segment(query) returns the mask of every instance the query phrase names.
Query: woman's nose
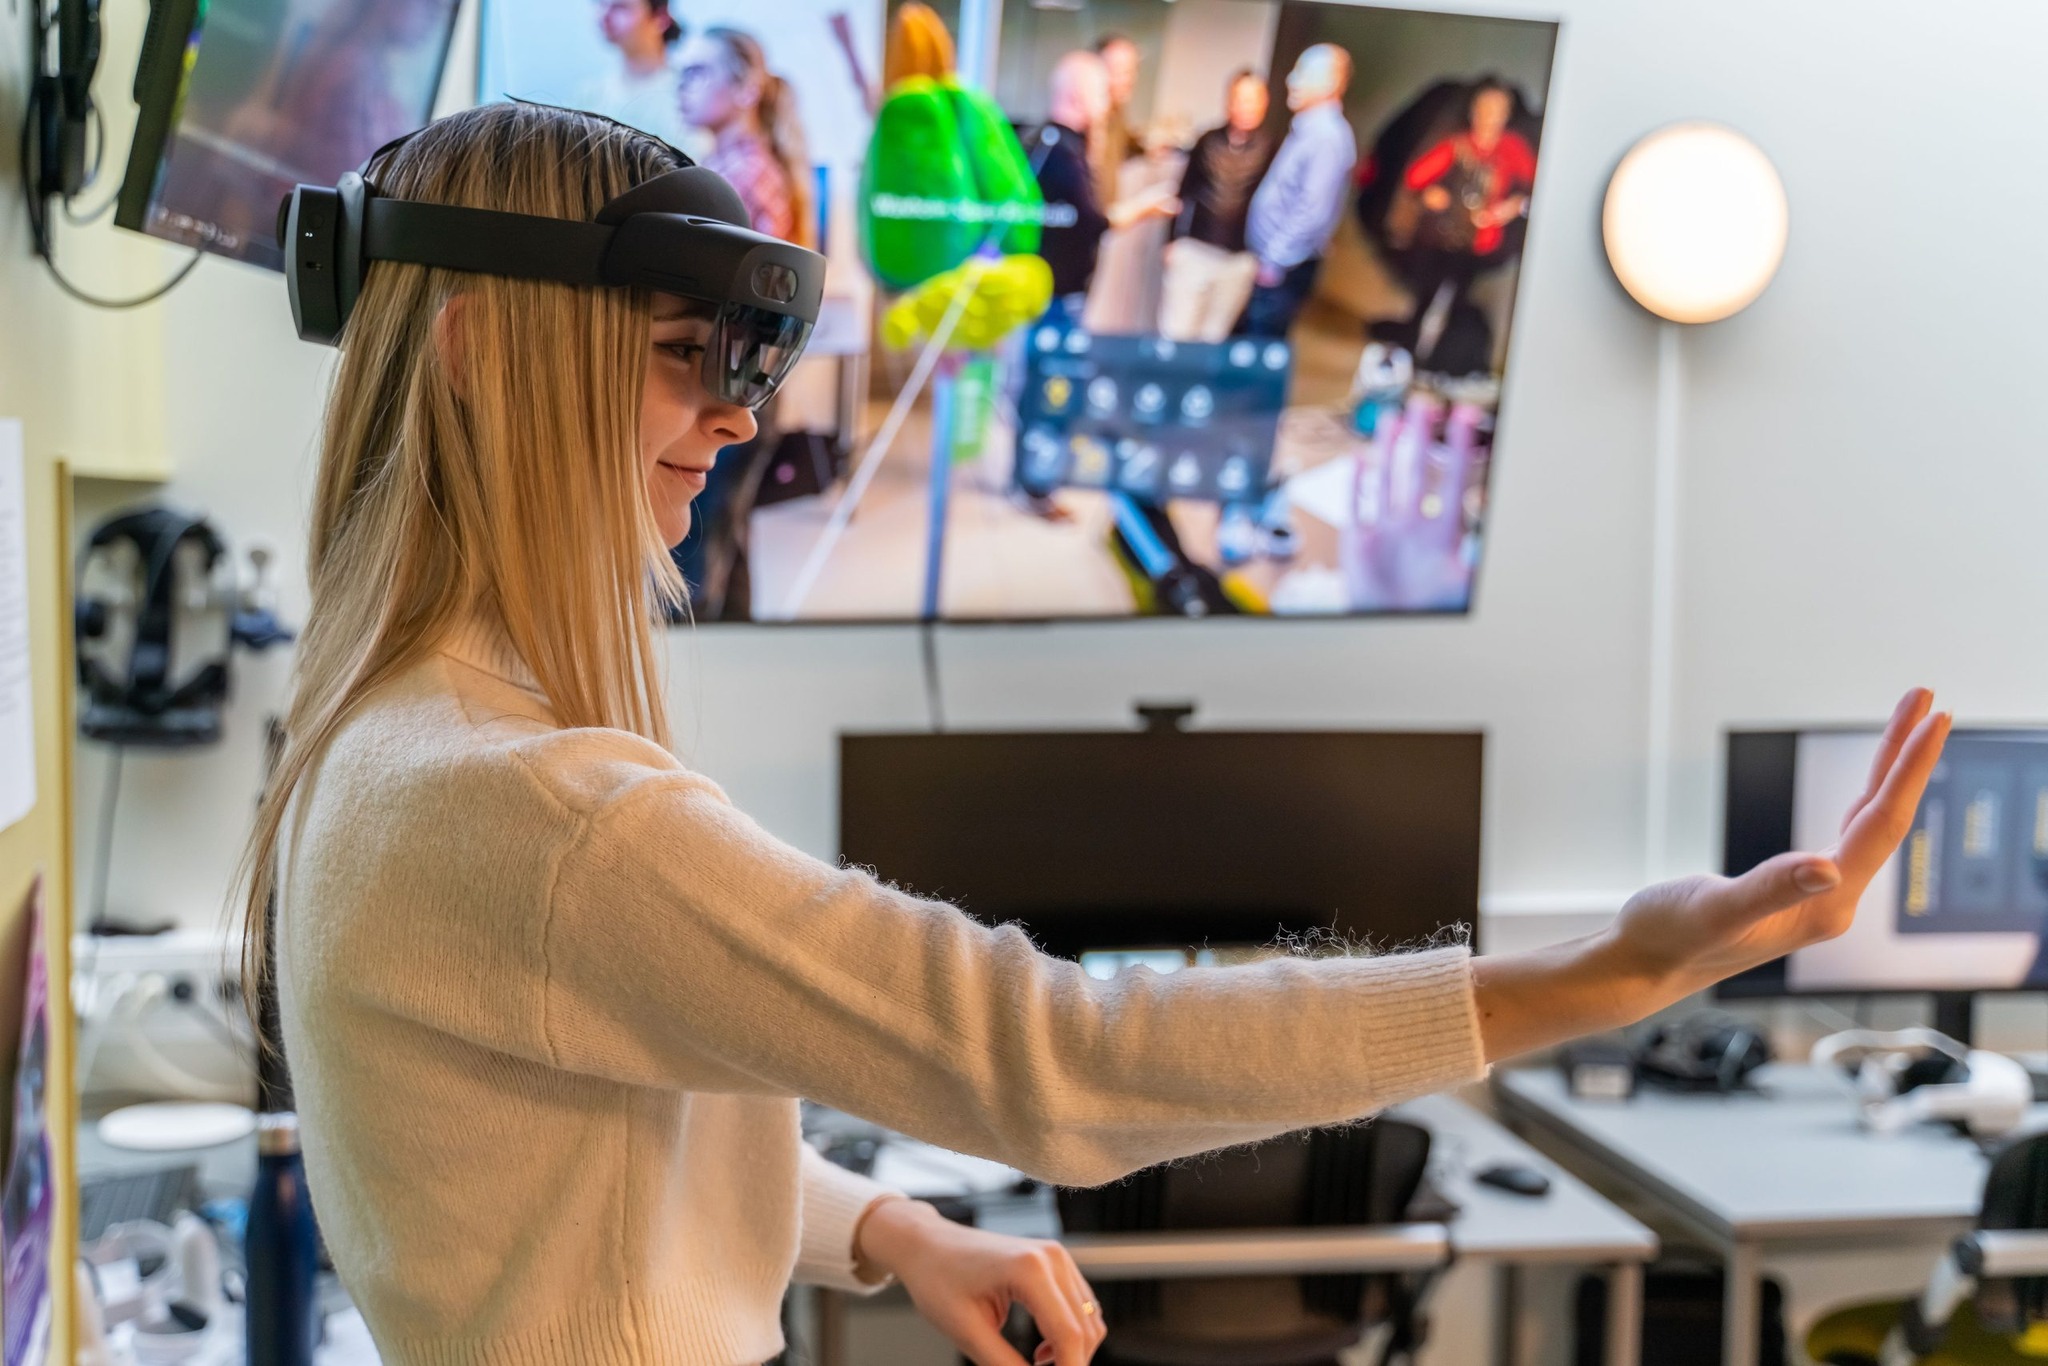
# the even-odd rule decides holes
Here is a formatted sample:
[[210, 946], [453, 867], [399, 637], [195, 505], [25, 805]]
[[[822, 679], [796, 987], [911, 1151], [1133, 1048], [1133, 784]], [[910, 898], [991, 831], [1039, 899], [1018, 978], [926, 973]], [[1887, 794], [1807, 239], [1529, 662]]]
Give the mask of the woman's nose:
[[752, 439], [758, 430], [758, 422], [753, 412], [744, 406], [726, 402], [715, 402], [706, 408], [702, 419], [703, 429], [723, 445], [739, 444]]

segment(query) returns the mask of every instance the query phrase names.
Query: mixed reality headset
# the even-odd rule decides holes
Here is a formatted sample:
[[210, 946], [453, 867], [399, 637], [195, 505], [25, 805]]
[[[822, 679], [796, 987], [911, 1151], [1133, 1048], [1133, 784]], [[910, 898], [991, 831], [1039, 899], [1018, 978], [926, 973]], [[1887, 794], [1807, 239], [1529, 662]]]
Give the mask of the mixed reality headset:
[[356, 302], [370, 261], [395, 261], [512, 278], [554, 281], [578, 286], [639, 287], [711, 306], [712, 334], [702, 362], [705, 387], [723, 400], [756, 409], [772, 396], [801, 355], [819, 313], [826, 260], [816, 253], [751, 229], [743, 200], [721, 176], [671, 148], [678, 166], [614, 197], [588, 222], [387, 198], [363, 173], [406, 138], [389, 144], [332, 188], [299, 184], [280, 204], [278, 228], [294, 322], [301, 339], [331, 345], [338, 342]]

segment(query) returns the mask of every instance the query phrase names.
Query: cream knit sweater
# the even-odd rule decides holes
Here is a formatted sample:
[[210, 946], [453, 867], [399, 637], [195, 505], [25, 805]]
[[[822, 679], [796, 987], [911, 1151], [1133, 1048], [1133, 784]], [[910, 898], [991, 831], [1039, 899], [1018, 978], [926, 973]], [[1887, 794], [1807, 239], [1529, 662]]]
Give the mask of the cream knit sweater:
[[796, 1097], [809, 1097], [941, 1145], [1009, 1163], [1055, 1183], [1098, 1184], [1167, 1158], [1360, 1116], [1484, 1071], [1465, 950], [1090, 978], [1026, 940], [782, 845], [663, 749], [621, 731], [562, 729], [500, 633], [473, 628], [372, 700], [343, 730], [293, 804], [277, 946], [284, 1039], [296, 1086], [312, 1193], [333, 1255], [389, 1366], [739, 1366], [779, 1351], [778, 1303], [791, 1278], [856, 1290], [851, 1243], [857, 1217], [883, 1189], [816, 1159], [800, 1140]]

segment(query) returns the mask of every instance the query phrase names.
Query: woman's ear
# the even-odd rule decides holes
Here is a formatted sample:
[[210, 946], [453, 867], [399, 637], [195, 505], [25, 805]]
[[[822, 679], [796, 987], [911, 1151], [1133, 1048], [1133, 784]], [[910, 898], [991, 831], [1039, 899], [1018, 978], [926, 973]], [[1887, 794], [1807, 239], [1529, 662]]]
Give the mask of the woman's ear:
[[466, 397], [466, 364], [467, 354], [465, 334], [468, 297], [466, 293], [459, 292], [449, 296], [439, 308], [431, 325], [433, 341], [443, 369], [457, 397]]

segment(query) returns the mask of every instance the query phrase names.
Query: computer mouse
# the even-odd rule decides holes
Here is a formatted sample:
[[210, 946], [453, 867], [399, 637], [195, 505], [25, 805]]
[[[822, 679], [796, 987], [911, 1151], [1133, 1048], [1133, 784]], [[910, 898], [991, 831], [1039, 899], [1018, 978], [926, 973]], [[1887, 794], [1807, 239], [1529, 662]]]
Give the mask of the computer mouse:
[[1551, 1183], [1547, 1175], [1532, 1167], [1509, 1163], [1500, 1163], [1488, 1167], [1476, 1173], [1474, 1180], [1514, 1194], [1532, 1198], [1544, 1196], [1548, 1193]]

